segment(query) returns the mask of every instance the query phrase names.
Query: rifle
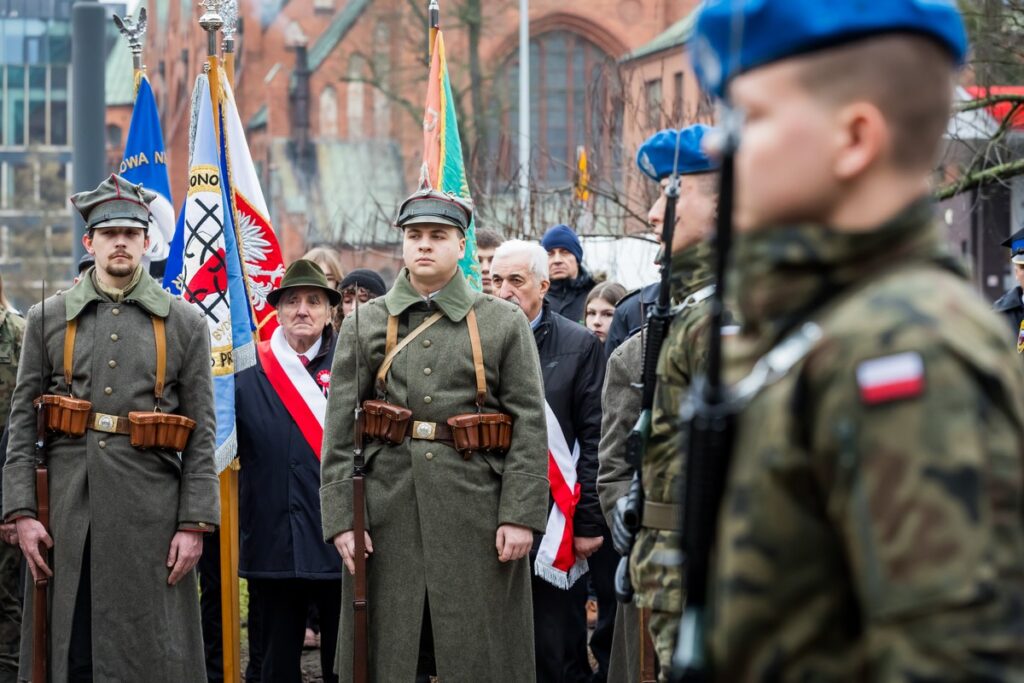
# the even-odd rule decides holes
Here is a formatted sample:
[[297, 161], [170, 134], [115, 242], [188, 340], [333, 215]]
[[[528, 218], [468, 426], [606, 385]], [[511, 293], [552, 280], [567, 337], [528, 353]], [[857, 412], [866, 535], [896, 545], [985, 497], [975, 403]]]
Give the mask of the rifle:
[[[32, 680], [36, 683], [45, 683], [49, 681], [48, 672], [48, 592], [49, 578], [42, 576], [34, 581], [33, 612], [32, 632], [33, 636]], [[36, 462], [35, 475], [37, 519], [49, 534], [49, 496], [47, 455], [46, 451], [47, 405], [44, 401], [40, 400], [36, 408]], [[46, 288], [44, 279], [42, 284], [41, 319], [41, 332], [45, 353], [45, 302]], [[41, 393], [46, 394], [46, 382], [44, 364], [41, 356], [40, 369]], [[40, 551], [45, 561], [50, 564], [49, 554], [45, 547], [41, 546]]]
[[359, 304], [357, 296], [354, 314], [356, 337], [355, 349], [357, 389], [355, 401], [354, 416], [353, 511], [354, 512], [353, 529], [355, 538], [353, 606], [354, 618], [353, 645], [353, 679], [355, 683], [366, 683], [368, 679], [368, 608], [365, 545], [365, 519], [364, 515], [365, 497], [364, 481], [365, 473], [365, 465], [363, 453], [363, 422], [364, 418], [361, 401], [360, 370], [359, 364], [361, 352], [359, 345]]
[[686, 605], [682, 616], [676, 649], [674, 653], [671, 680], [684, 683], [699, 683], [709, 680], [706, 652], [705, 620], [708, 598], [710, 556], [716, 532], [718, 515], [728, 474], [739, 403], [722, 383], [722, 329], [725, 322], [725, 296], [726, 272], [732, 239], [732, 220], [735, 179], [735, 152], [738, 145], [740, 122], [736, 114], [728, 111], [723, 117], [724, 146], [721, 169], [721, 179], [715, 237], [715, 280], [717, 285], [711, 300], [708, 358], [706, 374], [696, 377], [681, 411], [686, 436], [685, 471], [682, 516], [682, 546], [685, 570]]
[[[617, 567], [615, 575], [615, 591], [619, 602], [628, 603], [632, 601], [634, 594], [629, 572], [629, 558], [642, 522], [644, 495], [642, 480], [642, 462], [651, 430], [658, 358], [673, 317], [670, 294], [671, 280], [672, 245], [676, 219], [676, 205], [679, 195], [679, 175], [674, 171], [665, 190], [666, 203], [662, 234], [661, 279], [657, 304], [649, 313], [644, 344], [642, 380], [641, 411], [637, 421], [626, 440], [627, 460], [635, 470], [622, 514], [622, 524], [629, 536], [627, 545]], [[678, 163], [679, 140], [677, 136], [675, 169]]]

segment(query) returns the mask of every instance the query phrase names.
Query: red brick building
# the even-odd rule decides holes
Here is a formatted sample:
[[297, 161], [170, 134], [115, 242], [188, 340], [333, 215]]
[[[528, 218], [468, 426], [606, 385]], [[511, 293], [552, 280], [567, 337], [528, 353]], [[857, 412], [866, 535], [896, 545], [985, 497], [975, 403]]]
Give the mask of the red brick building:
[[[239, 0], [241, 17], [237, 35], [236, 98], [287, 261], [296, 258], [310, 245], [324, 243], [360, 248], [358, 264], [385, 268], [394, 264], [396, 232], [388, 225], [399, 201], [416, 186], [422, 146], [421, 122], [426, 80], [426, 0], [421, 11], [402, 0]], [[635, 180], [633, 157], [637, 142], [656, 128], [697, 118], [700, 98], [683, 64], [689, 17], [698, 0], [534, 0], [530, 3], [532, 120], [531, 127], [534, 234], [554, 220], [572, 220], [591, 233], [622, 234], [641, 212], [648, 188]], [[511, 233], [520, 232], [515, 207], [517, 156], [518, 1], [512, 0], [441, 0], [442, 20], [464, 147], [481, 222], [496, 225]], [[183, 197], [186, 186], [190, 98], [193, 84], [205, 58], [206, 40], [196, 21], [202, 10], [193, 0], [148, 0], [150, 21], [145, 57], [162, 116], [175, 202]], [[593, 193], [589, 205], [573, 199], [577, 149], [586, 148]], [[659, 77], [662, 83], [657, 109], [669, 104], [666, 116], [651, 114]], [[350, 248], [346, 267], [356, 265]]]

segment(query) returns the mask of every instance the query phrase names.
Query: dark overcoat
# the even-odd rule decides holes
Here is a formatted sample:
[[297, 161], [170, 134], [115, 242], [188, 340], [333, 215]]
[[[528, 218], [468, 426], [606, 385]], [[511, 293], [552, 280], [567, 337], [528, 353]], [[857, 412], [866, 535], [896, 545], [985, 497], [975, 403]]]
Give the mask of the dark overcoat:
[[[262, 366], [258, 363], [236, 376], [236, 419], [239, 443], [238, 451], [242, 467], [239, 473], [239, 510], [240, 544], [239, 575], [245, 578], [273, 579], [286, 578], [315, 579], [339, 579], [341, 575], [341, 560], [333, 545], [323, 542], [319, 493], [320, 481], [320, 462], [269, 380]], [[335, 339], [332, 328], [328, 325], [318, 352], [305, 369], [315, 378], [329, 372], [333, 360]]]

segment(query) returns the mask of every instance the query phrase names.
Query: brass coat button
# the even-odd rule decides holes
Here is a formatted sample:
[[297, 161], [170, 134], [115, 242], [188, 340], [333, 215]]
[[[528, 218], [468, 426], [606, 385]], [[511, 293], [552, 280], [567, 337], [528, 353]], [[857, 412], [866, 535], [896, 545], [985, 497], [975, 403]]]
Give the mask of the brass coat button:
[[115, 368], [117, 367], [117, 363], [116, 360], [111, 360], [108, 362], [108, 366], [111, 368]]
[[432, 397], [430, 396], [425, 396], [423, 400], [424, 403], [429, 404], [432, 402]]
[[116, 316], [117, 315], [119, 315], [120, 311], [120, 309], [118, 308], [113, 308], [112, 310], [112, 314]]
[[106, 443], [104, 440], [100, 440], [98, 443], [99, 448], [104, 448], [106, 447]]
[[110, 339], [113, 341], [118, 341], [119, 337], [116, 333], [114, 333], [110, 335]]
[[425, 375], [431, 375], [432, 371], [431, 368], [424, 368], [423, 373]]
[[113, 392], [112, 388], [108, 386], [109, 387], [105, 387], [104, 390], [103, 390], [106, 395], [111, 395]]
[[425, 459], [429, 461], [433, 459], [435, 455], [431, 452], [427, 452], [425, 455]]
[[422, 346], [425, 348], [429, 348], [431, 345], [432, 344], [430, 340], [425, 340], [422, 342]]

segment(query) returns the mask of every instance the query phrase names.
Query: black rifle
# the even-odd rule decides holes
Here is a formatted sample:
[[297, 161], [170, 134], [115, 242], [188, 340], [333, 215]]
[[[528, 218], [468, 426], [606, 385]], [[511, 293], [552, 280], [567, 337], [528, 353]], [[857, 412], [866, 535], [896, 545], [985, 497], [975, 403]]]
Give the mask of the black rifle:
[[648, 312], [642, 371], [641, 411], [638, 420], [628, 436], [626, 444], [627, 460], [634, 471], [622, 517], [623, 525], [629, 533], [628, 547], [619, 562], [615, 576], [616, 598], [626, 604], [632, 601], [634, 594], [629, 572], [629, 557], [637, 535], [642, 525], [644, 498], [642, 479], [642, 462], [651, 430], [657, 366], [660, 353], [673, 317], [670, 294], [671, 280], [672, 245], [676, 219], [676, 205], [679, 195], [679, 176], [674, 173], [665, 189], [666, 204], [662, 232], [661, 278], [657, 305]]
[[695, 378], [682, 410], [686, 442], [680, 457], [685, 457], [685, 470], [682, 515], [682, 547], [685, 570], [686, 602], [673, 661], [672, 681], [694, 683], [709, 680], [706, 652], [705, 618], [707, 609], [710, 556], [716, 532], [718, 516], [728, 472], [735, 429], [736, 406], [722, 380], [722, 328], [726, 321], [725, 302], [726, 269], [731, 248], [735, 152], [738, 142], [738, 126], [733, 114], [727, 112], [723, 128], [725, 135], [715, 239], [715, 273], [716, 287], [711, 303], [707, 373]]

